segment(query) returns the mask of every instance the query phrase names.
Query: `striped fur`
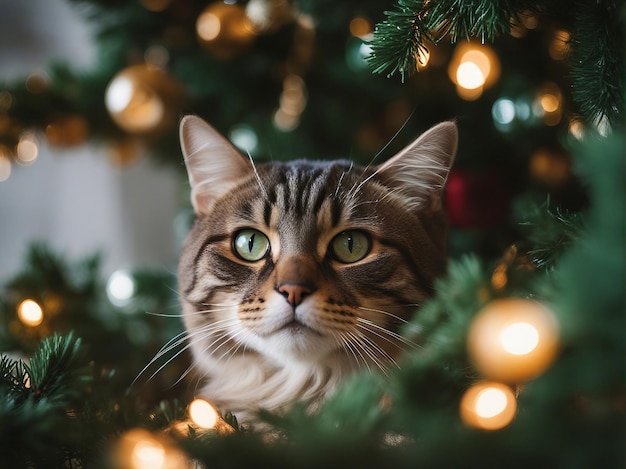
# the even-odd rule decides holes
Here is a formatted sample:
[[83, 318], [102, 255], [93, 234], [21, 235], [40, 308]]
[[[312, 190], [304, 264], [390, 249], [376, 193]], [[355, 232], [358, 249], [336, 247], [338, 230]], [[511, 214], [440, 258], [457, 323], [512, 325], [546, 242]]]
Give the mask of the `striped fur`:
[[[179, 286], [188, 340], [193, 353], [195, 367], [204, 380], [201, 394], [223, 409], [239, 413], [240, 418], [259, 408], [279, 409], [297, 400], [321, 401], [355, 370], [370, 369], [386, 373], [397, 364], [402, 352], [417, 346], [397, 333], [432, 291], [433, 281], [444, 270], [446, 224], [439, 200], [458, 144], [456, 126], [448, 121], [431, 129], [397, 155], [380, 166], [360, 167], [347, 161], [313, 162], [304, 160], [253, 165], [212, 128], [194, 115], [181, 120], [181, 142], [192, 190], [192, 201], [197, 217], [183, 247], [179, 267]], [[364, 258], [352, 263], [341, 262], [333, 256], [332, 239], [349, 229], [364, 232], [372, 247]], [[266, 235], [271, 245], [266, 256], [255, 262], [244, 261], [233, 252], [233, 235], [243, 228], [252, 228]], [[280, 286], [286, 284], [306, 287], [298, 304], [291, 302]]]

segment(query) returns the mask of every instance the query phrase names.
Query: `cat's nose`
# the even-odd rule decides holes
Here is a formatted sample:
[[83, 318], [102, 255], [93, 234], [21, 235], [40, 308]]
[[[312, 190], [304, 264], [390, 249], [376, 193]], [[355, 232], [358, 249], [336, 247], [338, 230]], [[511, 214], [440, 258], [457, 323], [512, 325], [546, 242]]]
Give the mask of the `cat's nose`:
[[302, 303], [305, 297], [314, 292], [316, 289], [314, 286], [305, 284], [289, 283], [285, 283], [278, 286], [277, 290], [280, 294], [284, 296], [288, 303], [294, 308]]

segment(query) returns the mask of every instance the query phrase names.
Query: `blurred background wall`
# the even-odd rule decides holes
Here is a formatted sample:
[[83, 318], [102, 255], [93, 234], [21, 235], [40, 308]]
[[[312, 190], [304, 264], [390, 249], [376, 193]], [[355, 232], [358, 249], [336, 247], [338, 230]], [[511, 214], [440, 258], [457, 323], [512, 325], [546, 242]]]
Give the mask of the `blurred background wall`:
[[[0, 183], [0, 283], [4, 282], [22, 267], [25, 250], [31, 242], [41, 240], [58, 252], [75, 259], [100, 251], [103, 255], [103, 275], [121, 268], [140, 265], [171, 268], [176, 262], [177, 241], [174, 231], [174, 220], [180, 205], [181, 177], [170, 167], [160, 167], [140, 154], [130, 163], [122, 167], [112, 162], [105, 146], [92, 143], [69, 148], [51, 148], [44, 139], [39, 139], [37, 159], [27, 167], [14, 165], [8, 178]], [[37, 70], [43, 71], [51, 60], [66, 60], [78, 67], [88, 67], [96, 58], [89, 31], [76, 10], [63, 0], [0, 0], [0, 81], [15, 80]]]

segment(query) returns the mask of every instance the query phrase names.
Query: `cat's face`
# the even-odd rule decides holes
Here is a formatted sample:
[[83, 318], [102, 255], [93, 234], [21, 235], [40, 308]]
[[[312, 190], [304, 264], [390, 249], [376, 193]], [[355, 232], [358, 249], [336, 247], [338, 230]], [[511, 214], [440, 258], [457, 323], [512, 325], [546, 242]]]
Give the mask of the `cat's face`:
[[204, 122], [190, 115], [181, 122], [181, 140], [192, 187], [192, 201], [198, 217], [183, 247], [179, 270], [179, 284], [188, 332], [197, 360], [202, 356], [225, 360], [237, 354], [256, 353], [282, 364], [293, 362], [319, 363], [331, 357], [344, 356], [358, 367], [375, 365], [385, 369], [405, 344], [397, 332], [399, 327], [431, 293], [433, 278], [442, 273], [445, 263], [445, 223], [439, 198], [456, 148], [456, 129], [453, 123], [443, 123], [382, 166], [364, 168], [345, 161], [270, 163], [253, 165]]

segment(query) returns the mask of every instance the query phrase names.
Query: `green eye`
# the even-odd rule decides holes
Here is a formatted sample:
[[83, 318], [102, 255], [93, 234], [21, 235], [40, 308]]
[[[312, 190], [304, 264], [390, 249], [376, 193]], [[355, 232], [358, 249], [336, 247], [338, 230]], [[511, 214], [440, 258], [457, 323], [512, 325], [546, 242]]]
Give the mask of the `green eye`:
[[245, 229], [236, 233], [233, 244], [234, 251], [237, 256], [246, 261], [254, 262], [263, 258], [269, 250], [270, 245], [267, 236], [255, 229]]
[[331, 251], [336, 260], [345, 263], [354, 263], [364, 258], [369, 253], [371, 246], [370, 237], [365, 233], [361, 231], [345, 231], [334, 237], [331, 243]]

